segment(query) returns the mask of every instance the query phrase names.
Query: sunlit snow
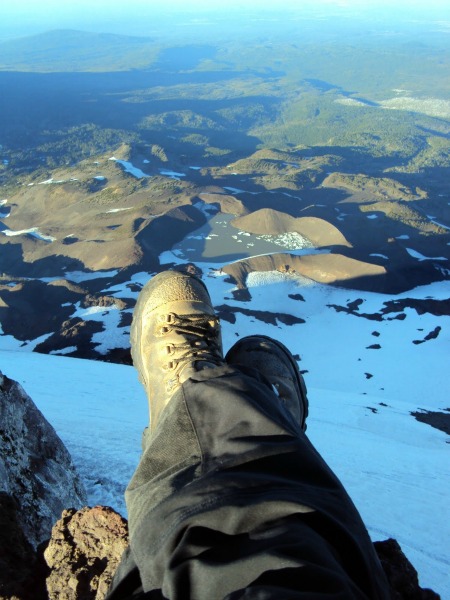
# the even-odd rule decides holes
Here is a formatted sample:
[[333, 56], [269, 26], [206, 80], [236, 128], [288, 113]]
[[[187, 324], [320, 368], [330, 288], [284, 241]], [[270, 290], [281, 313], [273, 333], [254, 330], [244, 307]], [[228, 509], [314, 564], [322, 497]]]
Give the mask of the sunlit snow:
[[114, 161], [121, 165], [124, 169], [124, 171], [139, 179], [144, 178], [151, 177], [145, 173], [140, 169], [136, 167], [130, 162], [118, 159], [112, 156], [109, 160]]
[[37, 227], [33, 227], [27, 229], [15, 231], [7, 229], [1, 230], [0, 232], [9, 237], [11, 237], [28, 234], [41, 240], [47, 242], [51, 242], [56, 241], [56, 238], [42, 234]]

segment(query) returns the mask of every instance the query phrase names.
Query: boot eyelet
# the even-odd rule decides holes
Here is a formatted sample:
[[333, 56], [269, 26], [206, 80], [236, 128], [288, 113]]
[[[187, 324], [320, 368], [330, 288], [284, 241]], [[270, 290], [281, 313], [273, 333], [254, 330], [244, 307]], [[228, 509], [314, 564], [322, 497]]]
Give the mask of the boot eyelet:
[[167, 393], [171, 394], [178, 383], [178, 379], [175, 377], [173, 377], [165, 381], [166, 394]]

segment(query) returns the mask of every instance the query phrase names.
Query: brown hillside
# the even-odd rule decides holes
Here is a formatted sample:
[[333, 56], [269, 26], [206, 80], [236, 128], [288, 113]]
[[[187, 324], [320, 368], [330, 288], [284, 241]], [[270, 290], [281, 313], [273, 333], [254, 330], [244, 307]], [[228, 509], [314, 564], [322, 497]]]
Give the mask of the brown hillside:
[[254, 234], [277, 235], [289, 232], [296, 232], [308, 239], [317, 247], [336, 245], [350, 246], [349, 242], [335, 226], [322, 219], [314, 217], [307, 217], [295, 218], [282, 212], [271, 209], [261, 209], [250, 214], [233, 220], [231, 223], [234, 227]]
[[239, 287], [245, 288], [247, 275], [251, 272], [280, 271], [304, 276], [320, 283], [350, 282], [352, 280], [374, 276], [383, 276], [387, 274], [384, 267], [349, 258], [339, 254], [323, 254], [300, 256], [281, 253], [255, 257], [232, 263], [222, 269], [235, 279]]
[[222, 213], [237, 215], [239, 216], [248, 214], [248, 211], [245, 207], [242, 202], [231, 195], [227, 195], [219, 193], [214, 193], [209, 192], [205, 193], [200, 193], [199, 196], [202, 201], [206, 203], [213, 204], [218, 204]]

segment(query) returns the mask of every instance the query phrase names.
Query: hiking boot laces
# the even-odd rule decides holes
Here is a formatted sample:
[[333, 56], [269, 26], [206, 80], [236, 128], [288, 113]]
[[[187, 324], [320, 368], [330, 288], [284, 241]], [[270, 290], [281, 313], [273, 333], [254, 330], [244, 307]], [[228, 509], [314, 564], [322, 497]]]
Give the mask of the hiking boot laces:
[[178, 343], [171, 341], [166, 345], [167, 361], [162, 368], [170, 375], [166, 381], [166, 389], [169, 393], [179, 382], [180, 374], [186, 366], [192, 365], [198, 361], [203, 361], [216, 364], [221, 364], [223, 360], [218, 343], [218, 334], [219, 320], [215, 315], [199, 314], [190, 314], [178, 315], [174, 312], [159, 316], [159, 324], [156, 328], [155, 335], [160, 338], [174, 334], [180, 335], [183, 340]]

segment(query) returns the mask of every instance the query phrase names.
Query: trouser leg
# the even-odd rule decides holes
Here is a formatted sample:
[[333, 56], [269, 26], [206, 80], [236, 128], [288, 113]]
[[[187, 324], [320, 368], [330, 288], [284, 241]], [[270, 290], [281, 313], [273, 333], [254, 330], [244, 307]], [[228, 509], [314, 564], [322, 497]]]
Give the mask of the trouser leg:
[[288, 413], [278, 403], [276, 397], [254, 371], [251, 376], [227, 366], [202, 371], [184, 383], [165, 410], [156, 428], [146, 441], [143, 456], [127, 490], [126, 497], [129, 516], [131, 554], [146, 592], [162, 590], [163, 597], [172, 599], [257, 598], [318, 598], [388, 598], [383, 574], [366, 530], [357, 511], [341, 484]]

